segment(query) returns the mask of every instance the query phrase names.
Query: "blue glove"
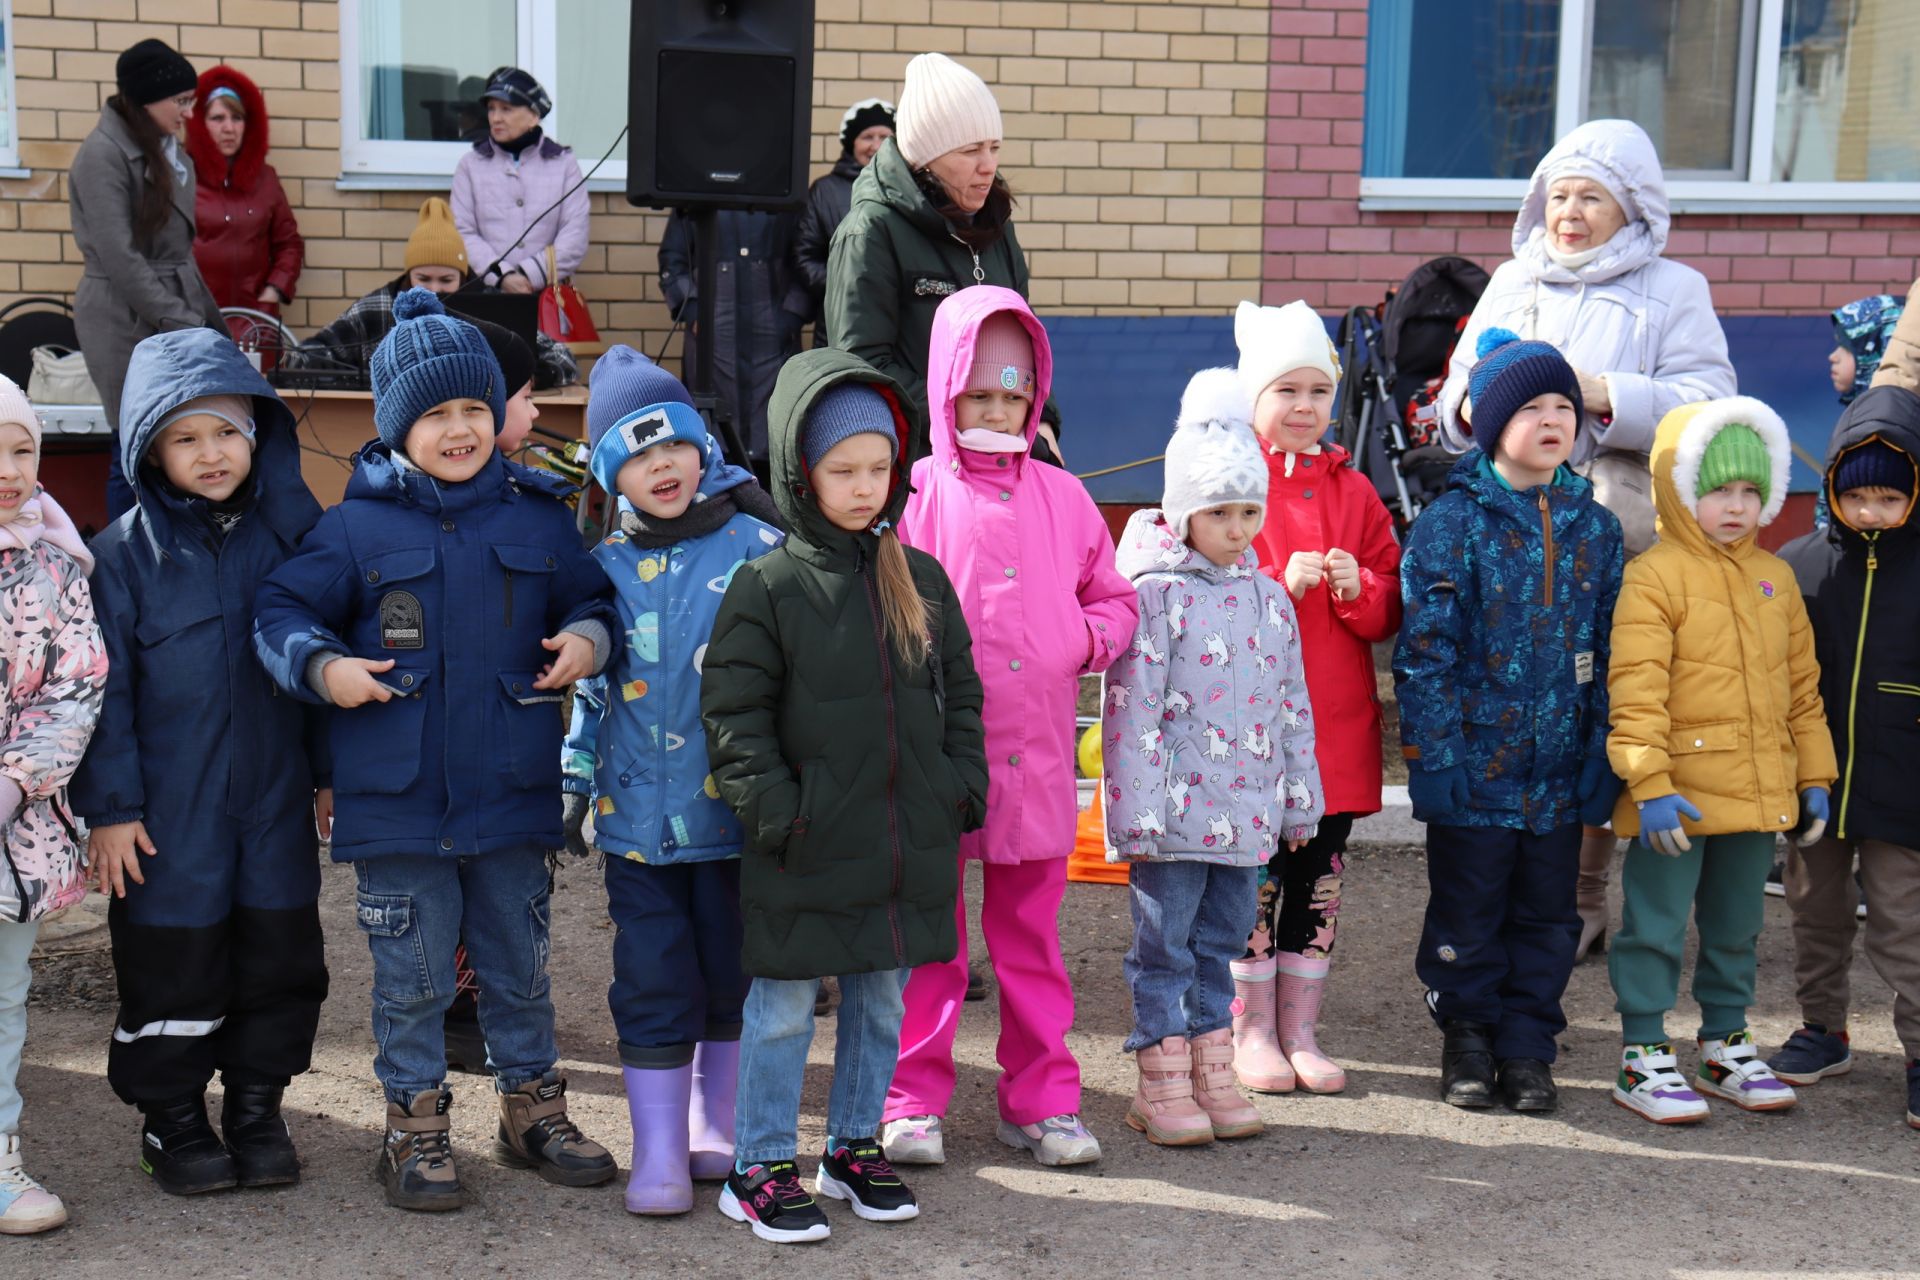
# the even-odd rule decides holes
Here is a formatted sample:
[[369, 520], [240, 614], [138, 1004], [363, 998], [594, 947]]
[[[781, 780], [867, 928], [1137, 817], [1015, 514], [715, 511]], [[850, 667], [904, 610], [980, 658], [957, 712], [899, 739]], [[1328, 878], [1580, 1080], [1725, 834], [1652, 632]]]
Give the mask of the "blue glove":
[[1809, 787], [1800, 791], [1800, 813], [1795, 836], [1795, 843], [1801, 847], [1811, 846], [1821, 838], [1829, 820], [1829, 793], [1827, 787]]
[[1423, 822], [1443, 822], [1467, 809], [1470, 802], [1468, 779], [1464, 767], [1457, 765], [1438, 770], [1423, 769], [1415, 762], [1410, 762], [1408, 789], [1414, 817]]
[[1690, 849], [1690, 843], [1681, 826], [1681, 815], [1698, 822], [1702, 815], [1692, 803], [1677, 793], [1659, 797], [1638, 803], [1642, 842], [1655, 851], [1666, 856], [1677, 857]]
[[1577, 785], [1576, 794], [1581, 822], [1588, 827], [1605, 827], [1611, 822], [1614, 809], [1623, 786], [1622, 782], [1613, 772], [1607, 758], [1603, 754], [1586, 757], [1582, 765]]

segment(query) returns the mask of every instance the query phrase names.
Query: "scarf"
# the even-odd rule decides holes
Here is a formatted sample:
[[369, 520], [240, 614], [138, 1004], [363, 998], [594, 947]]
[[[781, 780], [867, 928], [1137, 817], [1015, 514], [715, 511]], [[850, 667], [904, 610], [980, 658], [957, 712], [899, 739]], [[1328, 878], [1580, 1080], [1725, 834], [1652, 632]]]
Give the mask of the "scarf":
[[543, 136], [542, 126], [536, 125], [516, 139], [508, 142], [494, 144], [517, 160], [525, 150], [539, 143]]
[[679, 517], [667, 520], [643, 514], [622, 498], [620, 505], [618, 527], [637, 546], [649, 550], [661, 549], [717, 531], [736, 514], [743, 512], [779, 529], [786, 528], [772, 500], [755, 481], [748, 481], [695, 502]]
[[11, 548], [26, 550], [43, 538], [72, 557], [84, 573], [90, 574], [94, 567], [94, 559], [71, 519], [50, 494], [36, 485], [36, 490], [22, 505], [12, 520], [0, 525], [0, 549]]
[[1014, 454], [1027, 452], [1028, 444], [1024, 432], [1016, 434], [1003, 433], [986, 428], [975, 428], [957, 433], [956, 441], [961, 448], [974, 452], [986, 454]]

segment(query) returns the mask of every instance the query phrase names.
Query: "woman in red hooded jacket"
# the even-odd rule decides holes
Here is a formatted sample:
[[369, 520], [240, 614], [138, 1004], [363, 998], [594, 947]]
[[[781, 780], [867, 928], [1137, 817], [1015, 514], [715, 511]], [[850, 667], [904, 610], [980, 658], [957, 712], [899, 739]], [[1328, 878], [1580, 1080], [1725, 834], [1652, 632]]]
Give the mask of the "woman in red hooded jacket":
[[305, 250], [290, 204], [275, 170], [264, 161], [269, 147], [268, 117], [261, 91], [248, 77], [227, 65], [217, 65], [198, 76], [196, 110], [188, 121], [187, 142], [197, 173], [195, 261], [220, 307], [249, 307], [277, 315], [279, 306], [293, 297]]

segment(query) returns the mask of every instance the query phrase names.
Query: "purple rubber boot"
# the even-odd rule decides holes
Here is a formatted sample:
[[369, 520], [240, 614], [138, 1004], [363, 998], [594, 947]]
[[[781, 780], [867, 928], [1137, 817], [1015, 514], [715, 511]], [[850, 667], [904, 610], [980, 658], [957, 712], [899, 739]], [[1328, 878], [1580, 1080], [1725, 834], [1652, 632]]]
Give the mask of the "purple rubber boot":
[[693, 1207], [693, 1191], [688, 1169], [688, 1111], [694, 1068], [690, 1065], [666, 1069], [622, 1068], [633, 1131], [632, 1171], [625, 1193], [625, 1207], [630, 1213], [653, 1216], [686, 1214]]
[[691, 1177], [697, 1181], [720, 1181], [730, 1177], [735, 1165], [735, 1106], [740, 1047], [738, 1039], [725, 1041], [703, 1041], [696, 1046], [689, 1118], [689, 1162]]

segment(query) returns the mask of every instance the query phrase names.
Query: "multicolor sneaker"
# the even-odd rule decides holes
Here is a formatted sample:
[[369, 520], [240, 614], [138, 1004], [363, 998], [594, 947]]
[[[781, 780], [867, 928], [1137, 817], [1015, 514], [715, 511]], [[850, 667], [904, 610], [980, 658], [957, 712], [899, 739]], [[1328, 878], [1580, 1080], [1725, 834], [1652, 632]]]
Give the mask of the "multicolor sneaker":
[[1624, 1046], [1620, 1071], [1612, 1094], [1614, 1102], [1654, 1123], [1663, 1125], [1697, 1123], [1707, 1118], [1709, 1111], [1706, 1101], [1690, 1088], [1678, 1069], [1677, 1060], [1669, 1043]]
[[1837, 1032], [1830, 1032], [1822, 1025], [1808, 1023], [1793, 1032], [1779, 1050], [1765, 1061], [1775, 1075], [1793, 1085], [1811, 1085], [1824, 1078], [1845, 1074], [1851, 1070], [1852, 1062], [1849, 1037], [1844, 1028]]
[[941, 1117], [934, 1115], [918, 1115], [898, 1118], [883, 1124], [881, 1139], [887, 1159], [894, 1164], [921, 1165], [939, 1165], [945, 1162]]
[[1018, 1125], [1004, 1120], [1000, 1122], [997, 1133], [999, 1140], [1008, 1147], [1030, 1151], [1042, 1166], [1053, 1167], [1086, 1164], [1098, 1161], [1101, 1155], [1101, 1146], [1075, 1113], [1050, 1117], [1036, 1124]]
[[918, 1216], [919, 1208], [915, 1197], [889, 1163], [879, 1143], [871, 1138], [837, 1142], [833, 1149], [823, 1154], [816, 1181], [816, 1190], [821, 1196], [847, 1201], [862, 1220], [885, 1222], [909, 1220]]
[[1743, 1029], [1722, 1040], [1700, 1040], [1701, 1059], [1694, 1083], [1701, 1091], [1723, 1098], [1748, 1111], [1776, 1111], [1792, 1107], [1798, 1100], [1791, 1087], [1779, 1078], [1759, 1056], [1750, 1031]]
[[725, 1182], [718, 1201], [718, 1210], [731, 1221], [748, 1223], [756, 1236], [774, 1243], [789, 1244], [825, 1240], [830, 1234], [830, 1226], [824, 1213], [802, 1186], [795, 1163], [791, 1160], [752, 1165], [744, 1174], [736, 1169]]
[[18, 1134], [0, 1135], [0, 1234], [27, 1235], [51, 1230], [66, 1223], [68, 1214], [61, 1200], [34, 1180], [23, 1168]]

